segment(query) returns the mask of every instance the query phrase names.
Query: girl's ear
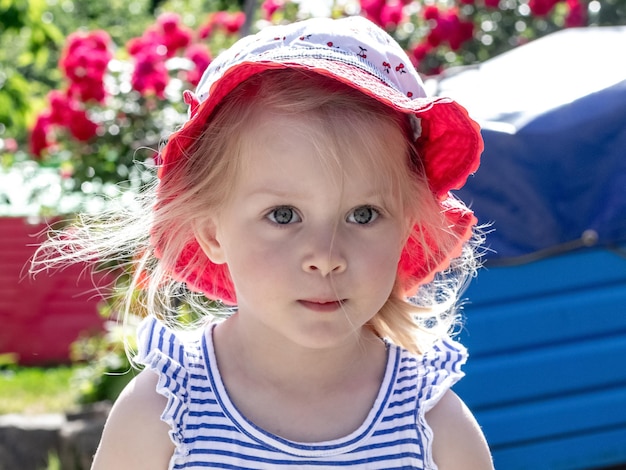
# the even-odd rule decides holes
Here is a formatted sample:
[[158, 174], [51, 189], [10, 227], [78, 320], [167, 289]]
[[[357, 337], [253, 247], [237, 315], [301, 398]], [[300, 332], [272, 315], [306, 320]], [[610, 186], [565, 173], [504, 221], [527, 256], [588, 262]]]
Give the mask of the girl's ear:
[[198, 243], [211, 262], [215, 264], [224, 264], [226, 261], [223, 249], [217, 237], [217, 224], [215, 220], [211, 218], [194, 224], [194, 235]]

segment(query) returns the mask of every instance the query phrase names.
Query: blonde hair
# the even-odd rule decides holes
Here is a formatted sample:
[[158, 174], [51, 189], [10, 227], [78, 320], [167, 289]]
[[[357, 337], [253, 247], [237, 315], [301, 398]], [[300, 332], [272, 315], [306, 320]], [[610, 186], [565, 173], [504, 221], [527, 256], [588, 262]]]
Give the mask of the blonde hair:
[[[105, 259], [122, 260], [131, 265], [134, 275], [125, 295], [125, 315], [135, 308], [138, 301], [149, 312], [175, 324], [180, 304], [187, 305], [204, 320], [232, 310], [221, 308], [201, 295], [190, 291], [183, 282], [172, 276], [170, 267], [175, 266], [180, 255], [194, 239], [194, 233], [228, 198], [239, 171], [240, 156], [250, 143], [246, 136], [263, 113], [273, 112], [285, 115], [307, 116], [312, 125], [305, 131], [315, 133], [311, 141], [320, 143], [319, 154], [333, 170], [346, 158], [358, 159], [364, 165], [371, 165], [382, 178], [392, 182], [395, 194], [389, 195], [400, 202], [406, 218], [428, 232], [428, 238], [437, 242], [435, 246], [427, 242], [425, 233], [412, 233], [426, 250], [427, 263], [437, 251], [451, 251], [460, 242], [451, 233], [437, 200], [430, 190], [414, 144], [415, 138], [408, 117], [337, 81], [309, 72], [288, 69], [263, 72], [247, 80], [228, 95], [213, 113], [202, 134], [169, 169], [164, 179], [144, 191], [137, 211], [121, 211], [107, 216], [105, 220], [85, 219], [71, 230], [54, 236], [40, 248], [32, 267], [35, 271], [48, 264], [70, 260], [92, 261]], [[433, 340], [449, 333], [456, 323], [456, 301], [465, 281], [477, 269], [472, 244], [468, 244], [463, 256], [455, 261], [452, 270], [419, 289], [413, 299], [406, 299], [397, 280], [389, 299], [368, 325], [379, 335], [415, 353], [423, 352]], [[210, 272], [209, 260], [197, 255], [188, 262], [187, 272]], [[159, 240], [159, 254], [155, 255], [153, 240]], [[350, 151], [358, 143], [358, 151]]]

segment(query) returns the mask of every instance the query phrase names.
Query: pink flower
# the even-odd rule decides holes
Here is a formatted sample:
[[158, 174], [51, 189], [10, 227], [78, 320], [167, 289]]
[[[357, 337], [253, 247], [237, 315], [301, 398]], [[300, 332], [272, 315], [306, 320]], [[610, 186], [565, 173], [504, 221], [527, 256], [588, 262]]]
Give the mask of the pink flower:
[[209, 65], [212, 59], [209, 51], [206, 46], [199, 44], [193, 44], [186, 49], [185, 57], [189, 58], [195, 65], [194, 69], [187, 72], [186, 78], [188, 82], [195, 86], [198, 84], [204, 71]]
[[18, 149], [18, 144], [16, 139], [12, 138], [5, 138], [3, 142], [4, 148], [7, 152], [12, 153], [16, 152]]

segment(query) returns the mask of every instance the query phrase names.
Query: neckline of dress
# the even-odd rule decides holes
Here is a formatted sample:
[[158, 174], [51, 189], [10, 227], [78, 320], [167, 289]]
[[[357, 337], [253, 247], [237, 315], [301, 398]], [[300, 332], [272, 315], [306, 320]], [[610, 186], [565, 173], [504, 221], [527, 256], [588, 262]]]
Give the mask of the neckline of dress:
[[320, 442], [299, 442], [286, 439], [269, 432], [256, 425], [245, 417], [237, 408], [231, 400], [221, 378], [214, 348], [213, 335], [216, 324], [213, 324], [202, 337], [202, 344], [203, 354], [208, 376], [217, 401], [223, 412], [233, 424], [246, 436], [261, 445], [292, 455], [302, 457], [319, 457], [337, 455], [346, 453], [360, 446], [374, 431], [390, 401], [399, 368], [400, 358], [400, 349], [391, 343], [387, 343], [387, 357], [384, 376], [372, 408], [363, 423], [354, 431], [345, 436], [332, 440]]

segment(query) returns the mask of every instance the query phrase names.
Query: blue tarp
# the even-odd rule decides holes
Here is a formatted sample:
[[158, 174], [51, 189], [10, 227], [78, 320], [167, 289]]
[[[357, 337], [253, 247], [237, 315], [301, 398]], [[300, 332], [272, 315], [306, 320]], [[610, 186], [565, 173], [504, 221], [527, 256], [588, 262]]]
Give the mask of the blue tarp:
[[472, 206], [481, 223], [491, 223], [493, 231], [487, 237], [489, 247], [494, 251], [486, 255], [493, 260], [503, 260], [538, 253], [548, 253], [595, 242], [609, 247], [626, 241], [626, 26], [569, 29], [547, 36], [494, 58], [476, 67], [453, 70], [426, 83], [437, 95], [453, 97], [467, 107], [470, 113], [482, 126], [485, 148], [480, 169], [457, 194]]

